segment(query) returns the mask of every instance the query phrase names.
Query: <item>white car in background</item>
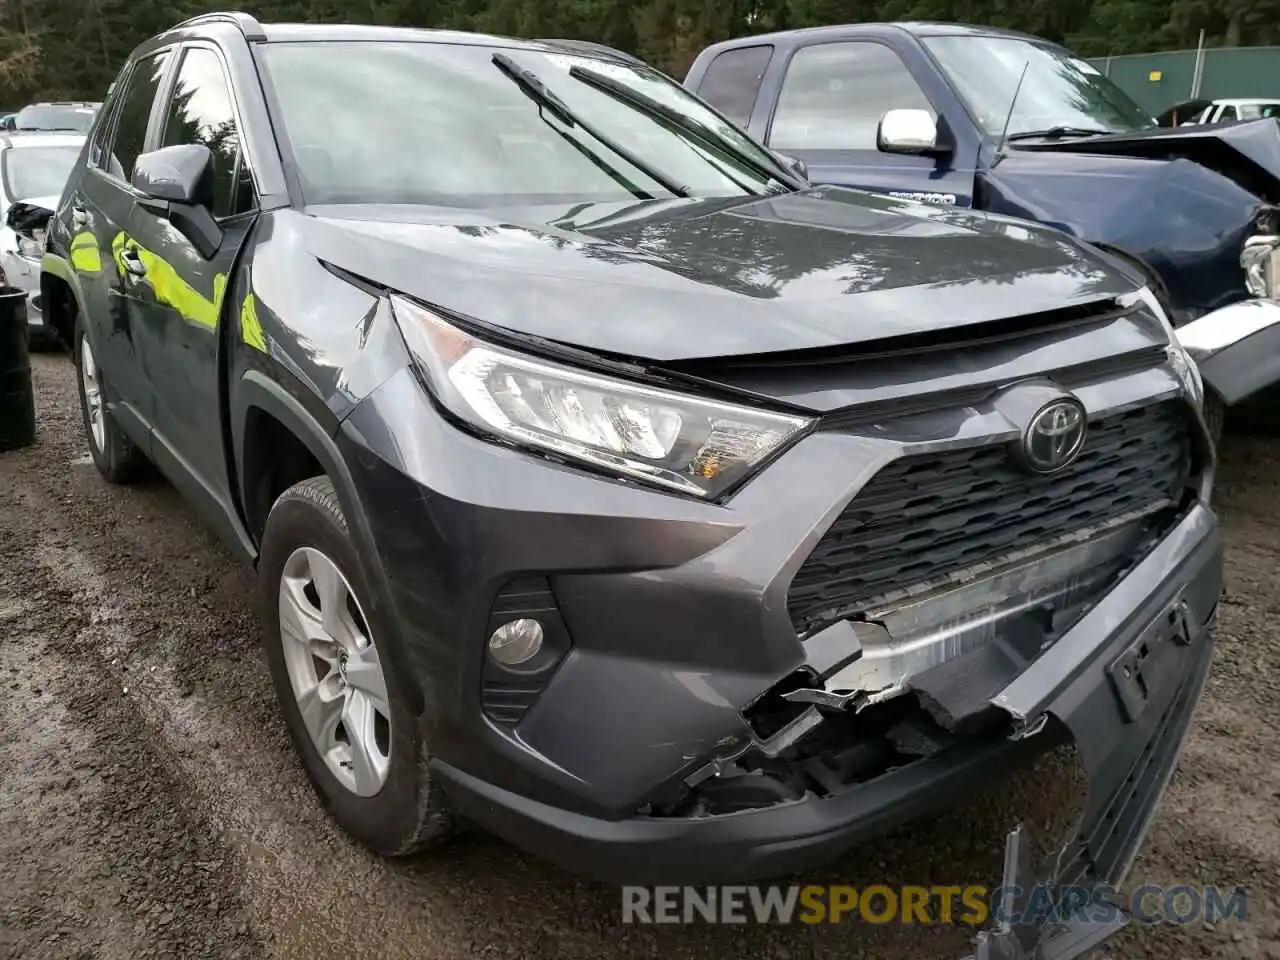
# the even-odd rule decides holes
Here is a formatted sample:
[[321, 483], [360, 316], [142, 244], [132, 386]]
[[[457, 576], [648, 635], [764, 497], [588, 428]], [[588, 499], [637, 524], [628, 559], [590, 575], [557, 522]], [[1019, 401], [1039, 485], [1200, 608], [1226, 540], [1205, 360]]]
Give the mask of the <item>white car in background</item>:
[[1280, 99], [1215, 99], [1197, 115], [1190, 117], [1180, 125], [1193, 125], [1210, 124], [1273, 117], [1280, 118]]
[[[51, 345], [57, 335], [44, 323], [40, 301], [40, 265], [45, 243], [43, 212], [53, 212], [86, 138], [79, 134], [29, 132], [0, 135], [0, 225], [0, 268], [10, 284], [28, 293], [28, 317], [32, 345]], [[19, 222], [17, 229], [10, 225], [11, 219], [39, 221], [40, 226], [26, 226]]]

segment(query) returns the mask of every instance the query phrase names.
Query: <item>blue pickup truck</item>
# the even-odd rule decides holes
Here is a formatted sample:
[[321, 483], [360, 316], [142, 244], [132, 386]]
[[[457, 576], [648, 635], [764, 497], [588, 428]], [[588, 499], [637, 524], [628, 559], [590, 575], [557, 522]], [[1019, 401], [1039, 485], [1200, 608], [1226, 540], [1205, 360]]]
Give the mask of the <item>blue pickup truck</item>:
[[[1280, 308], [1272, 301], [1280, 289], [1280, 124], [1270, 119], [1213, 126], [1162, 128], [1092, 64], [1059, 46], [1028, 35], [979, 27], [945, 24], [905, 23], [832, 26], [745, 37], [710, 46], [697, 57], [684, 82], [685, 86], [773, 151], [801, 162], [813, 183], [860, 188], [912, 200], [1008, 215], [1049, 224], [1114, 255], [1142, 275], [1164, 304], [1182, 339], [1196, 344], [1207, 361], [1224, 325], [1271, 325]], [[1258, 340], [1245, 377], [1237, 359], [1206, 380], [1230, 406], [1280, 377], [1280, 369], [1257, 363]]]

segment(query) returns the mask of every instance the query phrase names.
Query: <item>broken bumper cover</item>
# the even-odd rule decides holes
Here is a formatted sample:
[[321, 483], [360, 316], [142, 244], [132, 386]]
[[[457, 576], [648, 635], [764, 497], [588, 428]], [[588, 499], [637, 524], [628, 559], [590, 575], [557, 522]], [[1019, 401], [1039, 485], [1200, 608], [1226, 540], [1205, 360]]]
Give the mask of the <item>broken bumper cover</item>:
[[1204, 382], [1228, 405], [1234, 405], [1280, 381], [1280, 302], [1269, 299], [1251, 299], [1238, 302], [1211, 312], [1176, 330], [1178, 339], [1197, 364]]
[[[1172, 771], [1211, 660], [1211, 622], [1222, 586], [1222, 548], [1216, 520], [1209, 508], [1197, 504], [1144, 559], [1051, 648], [993, 698], [992, 703], [1013, 719], [1015, 737], [969, 741], [941, 755], [896, 769], [832, 798], [814, 797], [720, 816], [599, 818], [540, 803], [481, 780], [439, 759], [432, 770], [458, 808], [488, 829], [578, 873], [620, 883], [711, 883], [756, 879], [803, 870], [830, 859], [859, 842], [952, 801], [957, 791], [989, 782], [1012, 762], [1056, 745], [1063, 730], [1074, 740], [1090, 777], [1089, 797], [1084, 817], [1057, 872], [1033, 874], [1043, 883], [1119, 882], [1131, 864]], [[1028, 944], [1044, 933], [1011, 925], [992, 934], [993, 945]]]

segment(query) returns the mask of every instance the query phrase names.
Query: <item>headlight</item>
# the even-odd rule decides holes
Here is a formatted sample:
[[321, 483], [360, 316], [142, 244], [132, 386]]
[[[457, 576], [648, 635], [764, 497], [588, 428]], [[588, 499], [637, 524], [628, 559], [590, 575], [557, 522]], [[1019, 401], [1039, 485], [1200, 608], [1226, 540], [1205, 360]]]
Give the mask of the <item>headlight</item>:
[[1203, 409], [1204, 403], [1204, 388], [1201, 374], [1194, 360], [1182, 345], [1164, 307], [1151, 289], [1144, 286], [1139, 292], [1140, 297], [1152, 312], [1161, 322], [1169, 338], [1167, 353], [1172, 367], [1188, 396], [1198, 408]]
[[1263, 298], [1273, 298], [1280, 293], [1277, 283], [1280, 279], [1280, 263], [1276, 263], [1280, 255], [1280, 236], [1269, 234], [1252, 235], [1246, 240], [1240, 256], [1240, 262], [1245, 274], [1245, 287], [1250, 295]]
[[35, 230], [32, 236], [17, 234], [18, 251], [21, 256], [29, 260], [39, 260], [43, 257], [44, 249], [44, 230]]
[[812, 424], [812, 419], [699, 398], [599, 375], [522, 354], [475, 339], [423, 307], [393, 295], [393, 308], [408, 344], [437, 400], [457, 417], [490, 435], [664, 487], [712, 499], [727, 490]]

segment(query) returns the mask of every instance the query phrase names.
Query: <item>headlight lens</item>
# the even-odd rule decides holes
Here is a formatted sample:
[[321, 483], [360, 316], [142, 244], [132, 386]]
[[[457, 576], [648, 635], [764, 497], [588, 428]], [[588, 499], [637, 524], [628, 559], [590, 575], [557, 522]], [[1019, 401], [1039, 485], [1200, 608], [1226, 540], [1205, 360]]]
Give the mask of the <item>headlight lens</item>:
[[1201, 374], [1194, 360], [1182, 345], [1172, 324], [1160, 300], [1149, 287], [1143, 287], [1138, 294], [1148, 307], [1160, 320], [1169, 338], [1167, 353], [1172, 367], [1188, 396], [1198, 408], [1203, 409], [1204, 403], [1204, 388]]
[[408, 344], [437, 399], [457, 417], [497, 437], [576, 460], [663, 487], [708, 498], [716, 497], [745, 478], [762, 462], [810, 426], [812, 419], [688, 396], [583, 371], [479, 341], [423, 307], [396, 295], [392, 305]]
[[1241, 252], [1240, 262], [1245, 274], [1245, 286], [1249, 294], [1255, 297], [1270, 298], [1275, 297], [1280, 291], [1277, 287], [1277, 280], [1280, 280], [1280, 265], [1276, 262], [1280, 254], [1280, 236], [1268, 234], [1259, 234], [1248, 237]]
[[30, 260], [39, 260], [43, 257], [45, 233], [43, 230], [35, 230], [31, 236], [17, 234], [18, 253], [23, 257]]

